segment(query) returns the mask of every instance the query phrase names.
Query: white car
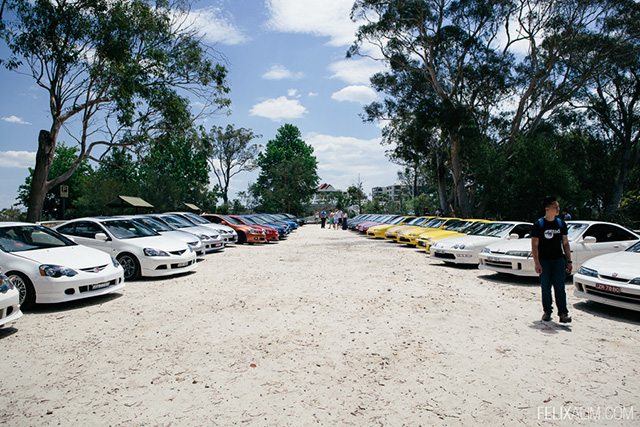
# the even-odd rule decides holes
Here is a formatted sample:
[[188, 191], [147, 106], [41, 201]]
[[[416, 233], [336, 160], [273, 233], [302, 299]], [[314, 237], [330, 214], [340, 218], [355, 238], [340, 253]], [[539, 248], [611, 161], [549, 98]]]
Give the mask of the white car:
[[123, 267], [125, 280], [135, 280], [141, 276], [148, 277], [154, 277], [171, 275], [191, 271], [197, 267], [196, 254], [185, 242], [163, 236], [148, 228], [130, 219], [113, 217], [102, 217], [98, 218], [82, 218], [69, 221], [55, 227], [57, 231], [72, 238], [78, 243], [106, 252], [116, 259]]
[[640, 243], [636, 243], [625, 251], [598, 256], [585, 262], [574, 277], [573, 282], [575, 288], [574, 292], [575, 296], [588, 299], [596, 302], [632, 310], [640, 311]]
[[128, 217], [128, 218], [134, 220], [164, 236], [176, 239], [187, 243], [197, 256], [203, 256], [205, 253], [205, 246], [200, 238], [193, 234], [175, 229], [163, 222], [150, 217], [138, 216]]
[[430, 260], [443, 261], [448, 263], [465, 264], [473, 264], [477, 265], [479, 262], [479, 255], [483, 248], [490, 244], [498, 242], [499, 239], [506, 240], [523, 239], [521, 238], [530, 237], [532, 223], [505, 221], [503, 222], [487, 223], [479, 230], [466, 235], [449, 237], [434, 242], [430, 249]]
[[[625, 250], [640, 240], [639, 235], [619, 225], [611, 223], [598, 221], [567, 221], [568, 238], [572, 254], [571, 258], [573, 262], [573, 272], [578, 271], [582, 264], [589, 259], [599, 255]], [[534, 263], [531, 254], [531, 238], [506, 241], [489, 245], [483, 249], [479, 256], [479, 268], [513, 275], [534, 277], [538, 276], [534, 269]]]
[[55, 303], [80, 299], [114, 292], [124, 288], [124, 272], [122, 267], [110, 256], [100, 251], [77, 244], [61, 235], [42, 226], [28, 223], [0, 223], [0, 265], [7, 276], [19, 291], [19, 303], [22, 308], [27, 308], [35, 303]]
[[177, 215], [163, 214], [149, 214], [147, 215], [141, 215], [141, 216], [155, 219], [164, 223], [169, 226], [178, 230], [190, 233], [199, 237], [205, 246], [205, 251], [208, 253], [220, 251], [225, 248], [225, 239], [216, 231], [208, 228], [197, 226], [183, 218]]
[[226, 244], [237, 243], [238, 239], [237, 232], [232, 228], [228, 226], [221, 224], [215, 224], [193, 213], [185, 212], [171, 212], [167, 214], [169, 214], [178, 216], [196, 225], [211, 229], [217, 231], [224, 239]]
[[19, 306], [19, 292], [10, 280], [5, 275], [0, 272], [0, 327], [1, 327], [8, 323], [16, 320], [23, 315]]

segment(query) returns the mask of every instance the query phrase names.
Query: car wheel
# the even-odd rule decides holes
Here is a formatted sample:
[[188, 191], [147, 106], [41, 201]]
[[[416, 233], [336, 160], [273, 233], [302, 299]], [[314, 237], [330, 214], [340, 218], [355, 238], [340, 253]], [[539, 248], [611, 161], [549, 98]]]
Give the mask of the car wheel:
[[136, 257], [130, 254], [126, 253], [118, 256], [117, 260], [123, 268], [124, 272], [124, 280], [137, 280], [140, 276], [140, 265]]
[[15, 272], [11, 272], [7, 274], [8, 278], [19, 291], [19, 303], [22, 309], [31, 308], [35, 302], [35, 290], [30, 280], [25, 276], [20, 273]]
[[239, 232], [238, 235], [238, 244], [243, 244], [247, 242], [246, 234], [242, 232]]

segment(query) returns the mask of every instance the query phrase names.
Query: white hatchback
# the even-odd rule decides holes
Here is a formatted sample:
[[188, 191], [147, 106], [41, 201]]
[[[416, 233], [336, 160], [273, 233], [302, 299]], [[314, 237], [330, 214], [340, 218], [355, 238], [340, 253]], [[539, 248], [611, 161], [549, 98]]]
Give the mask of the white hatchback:
[[114, 292], [124, 287], [123, 268], [110, 256], [94, 249], [79, 245], [59, 234], [42, 226], [28, 223], [13, 223], [0, 223], [0, 265], [7, 276], [19, 291], [19, 303], [22, 308], [26, 308], [35, 303], [55, 303], [80, 299]]
[[640, 311], [640, 243], [637, 243], [625, 251], [598, 256], [585, 262], [574, 277], [573, 282], [575, 288], [574, 292], [575, 296], [593, 301], [626, 309]]
[[197, 267], [196, 254], [185, 242], [163, 236], [147, 227], [130, 219], [113, 217], [100, 217], [98, 218], [83, 218], [70, 221], [54, 227], [57, 231], [74, 239], [77, 243], [98, 249], [111, 255], [122, 265], [126, 280], [135, 280], [141, 276], [148, 277], [164, 276], [191, 271]]
[[[585, 261], [599, 255], [625, 250], [640, 240], [639, 235], [619, 225], [611, 223], [598, 221], [567, 221], [569, 243], [571, 248], [574, 273], [578, 270]], [[531, 252], [531, 239], [520, 239], [491, 244], [484, 248], [479, 256], [479, 268], [513, 275], [534, 277], [538, 276], [534, 269], [534, 264]]]

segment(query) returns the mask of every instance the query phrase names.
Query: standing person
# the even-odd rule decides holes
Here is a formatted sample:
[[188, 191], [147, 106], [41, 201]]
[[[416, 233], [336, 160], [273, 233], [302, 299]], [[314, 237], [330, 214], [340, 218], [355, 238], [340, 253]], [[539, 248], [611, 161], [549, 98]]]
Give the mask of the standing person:
[[348, 228], [348, 216], [347, 212], [344, 212], [342, 219], [342, 228], [343, 230], [347, 230]]
[[435, 213], [436, 217], [441, 217], [443, 214], [442, 210], [439, 208], [437, 208]]
[[560, 322], [567, 323], [572, 321], [567, 308], [565, 285], [566, 274], [570, 274], [572, 270], [571, 252], [567, 236], [567, 224], [558, 217], [560, 211], [559, 204], [555, 197], [549, 196], [544, 199], [543, 204], [546, 215], [533, 223], [531, 243], [536, 273], [540, 276], [543, 311], [542, 321], [550, 321], [552, 312], [552, 302], [551, 288], [553, 287]]
[[320, 212], [316, 211], [314, 216], [314, 220], [315, 224], [318, 224], [319, 222], [319, 213]]
[[562, 208], [563, 216], [564, 221], [568, 221], [572, 220], [572, 217], [567, 208]]
[[323, 209], [320, 214], [321, 220], [321, 228], [325, 228], [326, 220], [327, 215], [325, 210]]
[[340, 210], [336, 210], [335, 216], [335, 220], [334, 227], [336, 230], [341, 227], [342, 223], [342, 211]]
[[334, 211], [330, 211], [329, 216], [329, 228], [330, 230], [333, 226], [334, 218]]

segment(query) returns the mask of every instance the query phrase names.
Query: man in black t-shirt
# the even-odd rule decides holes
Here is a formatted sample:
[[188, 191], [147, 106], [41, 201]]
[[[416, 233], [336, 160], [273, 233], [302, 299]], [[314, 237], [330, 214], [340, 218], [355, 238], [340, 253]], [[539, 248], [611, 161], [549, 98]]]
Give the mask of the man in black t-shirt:
[[572, 270], [571, 252], [567, 236], [567, 224], [558, 217], [560, 210], [558, 201], [553, 197], [545, 197], [543, 204], [545, 211], [545, 216], [534, 222], [532, 232], [532, 254], [535, 265], [535, 271], [540, 277], [542, 296], [543, 313], [542, 321], [551, 321], [552, 303], [551, 289], [553, 286], [560, 323], [568, 323], [572, 320], [568, 313], [566, 299], [565, 284], [566, 274], [570, 274]]

